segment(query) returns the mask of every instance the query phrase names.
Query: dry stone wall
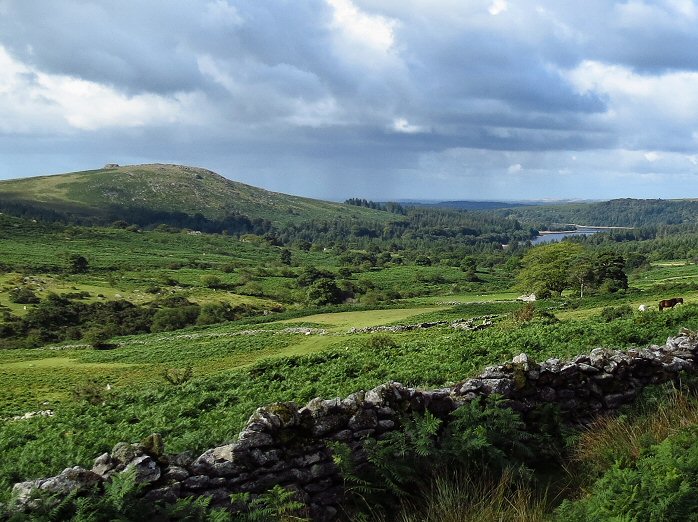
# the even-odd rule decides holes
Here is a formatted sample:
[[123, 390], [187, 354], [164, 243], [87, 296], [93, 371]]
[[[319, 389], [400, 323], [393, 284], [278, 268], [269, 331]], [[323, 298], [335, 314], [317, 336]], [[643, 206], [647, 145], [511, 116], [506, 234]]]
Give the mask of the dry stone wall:
[[31, 492], [36, 489], [56, 493], [93, 487], [125, 470], [134, 469], [138, 480], [147, 486], [146, 497], [155, 501], [174, 501], [178, 498], [203, 495], [211, 497], [213, 505], [230, 506], [230, 494], [236, 492], [263, 493], [277, 484], [293, 490], [308, 507], [312, 519], [321, 521], [335, 519], [343, 495], [342, 478], [333, 461], [329, 441], [343, 441], [352, 449], [357, 460], [362, 460], [362, 439], [382, 437], [387, 432], [400, 429], [400, 418], [405, 414], [428, 411], [448, 422], [449, 414], [464, 403], [496, 393], [504, 397], [506, 405], [522, 413], [524, 418], [539, 405], [555, 403], [568, 422], [586, 424], [600, 413], [613, 410], [633, 400], [644, 386], [677, 379], [682, 371], [695, 371], [698, 363], [698, 339], [686, 331], [678, 336], [668, 339], [665, 345], [623, 352], [599, 349], [565, 362], [554, 358], [538, 364], [523, 353], [506, 364], [487, 368], [480, 376], [466, 380], [450, 388], [426, 391], [409, 388], [395, 382], [384, 384], [368, 391], [361, 391], [344, 398], [325, 400], [317, 398], [300, 408], [292, 403], [278, 403], [256, 409], [235, 443], [212, 448], [195, 458], [185, 455], [166, 456], [160, 436], [152, 435], [139, 444], [118, 443], [113, 450], [98, 457], [92, 469], [69, 468], [56, 477], [15, 484], [19, 509], [32, 509]]

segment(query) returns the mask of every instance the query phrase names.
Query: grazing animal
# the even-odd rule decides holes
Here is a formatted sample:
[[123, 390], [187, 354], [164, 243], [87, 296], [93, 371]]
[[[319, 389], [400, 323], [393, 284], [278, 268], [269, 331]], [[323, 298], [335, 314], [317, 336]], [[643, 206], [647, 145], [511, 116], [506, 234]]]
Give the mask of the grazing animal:
[[638, 308], [639, 311], [642, 312], [646, 312], [649, 308], [646, 304], [641, 304]]
[[659, 310], [661, 311], [667, 308], [672, 308], [678, 304], [683, 304], [683, 298], [679, 297], [680, 298], [675, 298], [663, 300], [659, 302]]

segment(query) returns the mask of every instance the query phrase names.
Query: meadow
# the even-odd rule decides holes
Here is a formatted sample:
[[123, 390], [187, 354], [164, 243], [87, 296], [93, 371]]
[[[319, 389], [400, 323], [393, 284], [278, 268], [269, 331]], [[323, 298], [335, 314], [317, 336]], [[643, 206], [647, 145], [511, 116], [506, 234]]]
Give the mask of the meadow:
[[[659, 260], [628, 272], [628, 288], [611, 292], [595, 291], [581, 297], [573, 287], [529, 305], [516, 300], [521, 293], [515, 277], [526, 250], [503, 255], [486, 252], [464, 265], [450, 254], [433, 254], [429, 264], [420, 261], [420, 253], [392, 249], [379, 242], [368, 250], [364, 244], [280, 246], [256, 236], [243, 237], [173, 231], [53, 225], [0, 216], [4, 237], [0, 276], [0, 305], [6, 337], [0, 339], [0, 396], [0, 489], [6, 501], [12, 482], [52, 474], [74, 464], [89, 466], [93, 458], [122, 440], [136, 441], [154, 432], [162, 433], [169, 452], [196, 452], [233, 440], [256, 407], [276, 401], [306, 402], [315, 397], [339, 397], [392, 380], [423, 389], [450, 385], [524, 352], [536, 360], [571, 357], [598, 347], [625, 348], [660, 344], [683, 328], [698, 330], [698, 266], [689, 260]], [[57, 320], [50, 303], [67, 303], [79, 311], [59, 339], [43, 340], [37, 320]], [[136, 334], [122, 335], [123, 317], [106, 314], [112, 303], [127, 303], [128, 321], [143, 326]], [[490, 316], [494, 325], [479, 332], [450, 328], [448, 322]], [[445, 322], [422, 330], [357, 333], [352, 329]], [[687, 305], [660, 313], [655, 304], [670, 294], [684, 297]], [[97, 311], [113, 323], [104, 337], [92, 336], [99, 328], [88, 317]], [[178, 309], [191, 310], [193, 317], [179, 324], [156, 321]], [[29, 289], [37, 301], [18, 304], [16, 288]], [[39, 410], [52, 410], [52, 415], [19, 420], [13, 417]], [[75, 256], [84, 257], [88, 267], [75, 271]], [[341, 305], [322, 299], [338, 293]], [[561, 499], [542, 509], [549, 516]], [[639, 304], [649, 304], [650, 312], [638, 312]], [[373, 254], [375, 262], [356, 262]], [[609, 465], [593, 473], [605, 474]]]

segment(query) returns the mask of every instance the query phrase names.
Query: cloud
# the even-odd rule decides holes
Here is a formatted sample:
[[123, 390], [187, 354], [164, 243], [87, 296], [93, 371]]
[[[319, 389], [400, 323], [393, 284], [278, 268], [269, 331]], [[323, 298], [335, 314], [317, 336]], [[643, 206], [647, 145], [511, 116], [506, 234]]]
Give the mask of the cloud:
[[425, 132], [425, 128], [421, 126], [411, 124], [404, 118], [398, 118], [393, 121], [392, 127], [391, 125], [392, 130], [399, 133], [412, 134], [423, 132]]
[[195, 106], [196, 96], [192, 94], [167, 97], [150, 94], [128, 96], [105, 85], [65, 75], [47, 74], [15, 60], [0, 46], [0, 116], [0, 128], [5, 132], [30, 132], [40, 130], [52, 129], [56, 132], [66, 132], [72, 129], [91, 131], [107, 127], [142, 127], [157, 124], [174, 124], [184, 121], [193, 122], [190, 109]]
[[500, 14], [508, 9], [508, 5], [506, 0], [495, 0], [489, 5], [488, 11], [491, 15], [495, 16]]
[[454, 185], [469, 197], [532, 195], [536, 191], [567, 197], [627, 191], [665, 195], [672, 190], [668, 180], [698, 190], [695, 170], [698, 153], [698, 28], [695, 2], [680, 0], [569, 3], [545, 0], [535, 2], [435, 0], [311, 0], [304, 2], [241, 0], [158, 0], [85, 3], [81, 0], [0, 0], [0, 166], [0, 176], [22, 174], [17, 154], [51, 156], [42, 174], [100, 158], [124, 163], [119, 158], [197, 163], [244, 181], [291, 192], [341, 199], [353, 185], [375, 198], [429, 194], [455, 196]]

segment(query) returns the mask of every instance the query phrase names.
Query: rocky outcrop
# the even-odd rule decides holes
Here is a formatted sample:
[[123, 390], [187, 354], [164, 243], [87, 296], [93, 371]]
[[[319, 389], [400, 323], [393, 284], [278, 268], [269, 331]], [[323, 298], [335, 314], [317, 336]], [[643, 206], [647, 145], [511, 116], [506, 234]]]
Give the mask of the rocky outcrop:
[[494, 394], [504, 396], [506, 405], [522, 413], [523, 419], [538, 406], [551, 403], [558, 406], [563, 417], [573, 424], [586, 424], [601, 412], [614, 410], [634, 399], [644, 386], [676, 379], [682, 371], [695, 371], [698, 360], [698, 339], [687, 331], [668, 340], [665, 345], [622, 352], [599, 348], [569, 361], [551, 359], [538, 363], [522, 353], [506, 364], [487, 368], [481, 375], [448, 388], [426, 391], [405, 387], [395, 381], [342, 398], [324, 400], [317, 397], [301, 408], [292, 403], [278, 403], [256, 409], [236, 442], [210, 449], [196, 458], [186, 455], [165, 456], [161, 437], [153, 435], [138, 444], [118, 443], [113, 450], [98, 457], [92, 469], [68, 468], [56, 477], [15, 484], [19, 509], [31, 509], [30, 492], [34, 490], [58, 493], [88, 489], [125, 470], [135, 470], [137, 480], [146, 486], [146, 497], [154, 501], [173, 501], [178, 498], [203, 495], [211, 497], [213, 505], [231, 507], [229, 496], [234, 492], [263, 493], [277, 484], [295, 491], [298, 498], [307, 505], [313, 520], [334, 520], [343, 497], [342, 478], [332, 459], [331, 441], [343, 441], [352, 450], [357, 461], [363, 460], [362, 441], [367, 438], [379, 438], [388, 432], [400, 429], [400, 419], [405, 413], [429, 411], [447, 423], [451, 412], [467, 402]]

